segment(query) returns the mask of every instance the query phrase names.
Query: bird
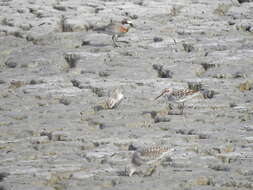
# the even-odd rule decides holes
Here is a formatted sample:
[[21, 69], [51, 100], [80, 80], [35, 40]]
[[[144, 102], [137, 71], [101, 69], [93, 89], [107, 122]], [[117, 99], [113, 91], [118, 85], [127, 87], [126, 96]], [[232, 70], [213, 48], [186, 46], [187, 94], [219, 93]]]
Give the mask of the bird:
[[118, 41], [118, 37], [121, 37], [125, 35], [130, 29], [131, 28], [135, 27], [134, 26], [131, 21], [129, 21], [125, 19], [124, 19], [120, 22], [113, 22], [111, 19], [111, 21], [108, 25], [101, 27], [96, 28], [93, 30], [99, 33], [104, 33], [110, 35], [112, 35], [112, 40], [115, 48], [116, 47], [121, 47], [115, 42], [119, 42], [128, 43], [127, 41]]
[[110, 93], [109, 97], [106, 101], [106, 108], [108, 109], [112, 109], [118, 106], [123, 99], [124, 97], [122, 90], [119, 88], [114, 88]]
[[145, 172], [144, 173], [144, 175], [150, 175], [147, 173], [153, 172], [157, 165], [165, 164], [167, 161], [171, 161], [170, 155], [177, 149], [173, 148], [170, 148], [166, 146], [151, 146], [149, 147], [137, 149], [132, 155], [130, 164], [127, 167], [129, 177], [130, 176], [131, 176], [136, 173], [136, 174]]
[[189, 88], [181, 89], [166, 88], [161, 92], [162, 93], [153, 100], [155, 100], [159, 99], [162, 95], [167, 100], [165, 101], [177, 103], [180, 104], [182, 104], [183, 105], [178, 107], [181, 109], [181, 114], [183, 114], [184, 104], [184, 102], [193, 98], [200, 95], [200, 91], [196, 90], [188, 89]]

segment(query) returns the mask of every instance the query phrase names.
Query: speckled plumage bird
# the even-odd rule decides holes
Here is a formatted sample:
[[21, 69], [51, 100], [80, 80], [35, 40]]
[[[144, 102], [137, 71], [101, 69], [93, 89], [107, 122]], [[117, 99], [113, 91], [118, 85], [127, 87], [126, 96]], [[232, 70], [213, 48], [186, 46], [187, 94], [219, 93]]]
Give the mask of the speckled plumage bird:
[[182, 104], [181, 113], [183, 113], [184, 106], [184, 102], [193, 98], [197, 96], [201, 95], [199, 91], [188, 89], [181, 89], [165, 88], [160, 95], [155, 98], [155, 100], [156, 100], [162, 96], [166, 99], [166, 101], [175, 103]]
[[175, 150], [176, 149], [167, 147], [159, 146], [150, 146], [152, 147], [147, 147], [143, 149], [136, 150], [133, 154], [131, 158], [131, 162], [129, 166], [128, 164], [127, 171], [128, 169], [128, 175], [131, 176], [136, 173], [136, 174], [145, 172], [144, 173], [144, 177], [146, 174], [147, 176], [151, 174], [154, 170], [156, 166], [161, 164], [162, 162], [166, 162], [171, 160], [170, 156]]
[[112, 22], [111, 20], [111, 23], [107, 25], [102, 27], [96, 28], [93, 30], [99, 33], [104, 33], [110, 35], [112, 35], [112, 40], [113, 42], [115, 47], [121, 47], [115, 42], [120, 42], [129, 43], [126, 41], [118, 41], [118, 37], [121, 37], [125, 35], [130, 29], [130, 28], [134, 27], [134, 26], [131, 21], [125, 19], [120, 22]]

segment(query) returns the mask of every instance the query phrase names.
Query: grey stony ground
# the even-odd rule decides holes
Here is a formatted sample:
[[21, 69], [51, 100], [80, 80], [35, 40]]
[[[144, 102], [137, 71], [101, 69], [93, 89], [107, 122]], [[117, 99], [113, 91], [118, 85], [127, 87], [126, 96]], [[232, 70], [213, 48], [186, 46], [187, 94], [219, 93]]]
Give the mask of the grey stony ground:
[[[253, 188], [253, 100], [252, 96], [253, 66], [253, 2], [239, 3], [235, 0], [182, 0], [178, 1], [162, 0], [74, 0], [27, 0], [0, 0], [0, 186], [0, 190], [17, 189], [55, 190], [108, 189], [199, 189], [249, 190]], [[153, 100], [165, 87], [185, 88], [189, 82], [200, 84], [206, 89], [214, 91], [215, 95], [211, 98], [195, 98], [186, 103], [184, 115], [176, 115], [176, 106], [171, 111], [163, 99]], [[112, 46], [111, 36], [94, 32], [93, 28], [102, 26], [109, 23], [111, 19], [119, 21], [124, 18], [131, 19], [135, 26], [123, 39], [131, 42], [118, 48]], [[108, 92], [115, 88], [121, 88], [125, 97], [119, 106], [113, 109], [100, 109], [108, 97]], [[138, 153], [147, 156], [147, 160], [132, 157]], [[159, 158], [161, 152], [166, 149], [172, 150], [166, 155]], [[149, 149], [154, 147], [151, 151], [141, 152], [143, 148]], [[139, 159], [144, 162], [138, 164]]]

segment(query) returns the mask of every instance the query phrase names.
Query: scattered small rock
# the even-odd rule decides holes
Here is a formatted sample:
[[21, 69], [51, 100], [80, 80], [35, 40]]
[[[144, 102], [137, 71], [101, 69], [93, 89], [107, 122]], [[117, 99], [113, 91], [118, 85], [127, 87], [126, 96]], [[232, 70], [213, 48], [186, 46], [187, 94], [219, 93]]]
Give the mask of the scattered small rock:
[[251, 90], [252, 88], [252, 82], [251, 81], [247, 81], [245, 82], [240, 84], [239, 86], [239, 90], [242, 91]]
[[243, 73], [238, 71], [239, 72], [236, 72], [233, 74], [232, 75], [233, 78], [246, 78], [246, 74]]
[[208, 139], [210, 136], [207, 134], [206, 134], [200, 133], [202, 134], [198, 134], [198, 138], [201, 139]]
[[52, 140], [52, 132], [42, 131], [40, 134], [40, 136], [47, 136], [49, 140]]
[[52, 132], [52, 140], [55, 141], [68, 141], [69, 140], [68, 135], [69, 137], [68, 133], [61, 131], [54, 131], [56, 132]]
[[0, 182], [4, 180], [4, 178], [5, 178], [10, 175], [9, 173], [5, 172], [0, 172]]
[[204, 176], [201, 176], [196, 179], [196, 184], [199, 185], [211, 185], [212, 183], [212, 179], [211, 181], [208, 177]]
[[105, 9], [103, 8], [96, 7], [94, 11], [95, 13], [96, 14]]
[[163, 116], [165, 117], [160, 116], [156, 116], [154, 119], [155, 124], [156, 123], [165, 122], [170, 122], [171, 119], [167, 116], [168, 117]]
[[205, 90], [201, 91], [202, 94], [204, 99], [209, 99], [213, 98], [215, 94], [217, 94], [215, 91], [211, 90]]
[[15, 68], [17, 65], [17, 61], [13, 60], [14, 59], [9, 58], [5, 63], [6, 66], [10, 68]]
[[156, 170], [156, 166], [151, 166], [153, 167], [148, 167], [147, 169], [142, 172], [143, 173], [143, 177], [148, 177], [153, 175], [153, 174]]
[[228, 21], [228, 24], [231, 25], [235, 25], [235, 22], [233, 21]]
[[65, 98], [61, 98], [59, 101], [59, 103], [66, 105], [66, 106], [70, 104], [72, 102], [70, 100]]
[[155, 42], [159, 42], [163, 41], [163, 38], [159, 37], [154, 37], [153, 40]]
[[133, 56], [133, 54], [131, 52], [128, 51], [120, 53], [124, 56]]
[[45, 82], [42, 80], [38, 80], [32, 79], [29, 84], [32, 85], [41, 84]]
[[194, 51], [195, 47], [194, 49], [193, 45], [184, 43], [182, 44], [185, 51], [189, 53], [190, 52]]
[[74, 18], [68, 18], [64, 16], [62, 16], [59, 23], [60, 26], [59, 27], [61, 32], [76, 32], [87, 31], [93, 28], [93, 26], [89, 24], [89, 23], [82, 19]]
[[238, 106], [237, 105], [237, 104], [233, 102], [229, 104], [229, 107], [233, 108]]
[[243, 23], [241, 24], [236, 26], [236, 29], [239, 31], [252, 32], [253, 28], [251, 25], [252, 24], [247, 23]]
[[196, 133], [194, 129], [186, 130], [188, 129], [180, 129], [176, 130], [177, 135], [178, 134], [187, 135], [195, 135]]
[[137, 146], [136, 148], [133, 144], [130, 144], [128, 148], [128, 151], [133, 151], [137, 150]]
[[137, 18], [139, 17], [135, 14], [128, 16], [133, 20], [139, 19]]
[[99, 97], [104, 97], [105, 96], [105, 92], [103, 88], [93, 87], [92, 88], [92, 92], [98, 96]]
[[44, 144], [49, 142], [49, 138], [46, 136], [41, 136], [37, 137], [30, 137], [30, 139], [29, 139], [32, 145], [33, 144]]
[[67, 9], [65, 6], [56, 4], [57, 5], [53, 5], [53, 8], [60, 11], [66, 11]]
[[204, 66], [199, 66], [195, 69], [195, 73], [197, 77], [201, 77], [206, 71], [203, 67]]
[[210, 68], [214, 68], [215, 66], [215, 64], [208, 63], [204, 62], [205, 63], [201, 63], [201, 65], [205, 70], [206, 71], [210, 69]]
[[83, 46], [90, 45], [90, 41], [83, 40], [81, 44], [81, 46]]
[[18, 11], [17, 12], [21, 14], [25, 13], [27, 11], [25, 9], [21, 8], [16, 10]]
[[11, 81], [10, 84], [9, 88], [14, 89], [19, 88], [25, 85], [25, 82], [23, 81]]
[[99, 129], [104, 129], [109, 127], [109, 126], [103, 123], [99, 123], [98, 126]]
[[91, 118], [87, 118], [85, 119], [88, 123], [88, 125], [95, 127], [97, 127], [99, 129], [104, 129], [110, 126], [108, 126], [108, 125], [103, 123], [99, 121], [97, 121]]
[[129, 177], [131, 172], [130, 170], [131, 169], [127, 167], [123, 170], [120, 170], [116, 172], [118, 176], [122, 176], [127, 177], [125, 176]]
[[12, 27], [16, 24], [13, 23], [14, 20], [13, 19], [3, 18], [1, 22], [2, 25], [4, 25]]
[[93, 110], [96, 112], [100, 111], [105, 109], [105, 106], [101, 105], [97, 105], [93, 107]]
[[202, 89], [202, 84], [199, 82], [188, 82], [187, 85], [188, 83], [188, 87], [190, 90], [199, 91]]
[[153, 69], [157, 71], [158, 73], [158, 77], [163, 78], [172, 78], [173, 74], [173, 72], [167, 69], [165, 69], [164, 70], [163, 65], [158, 64], [154, 64], [153, 67]]
[[214, 11], [214, 13], [220, 16], [224, 16], [228, 11], [232, 5], [228, 4], [219, 3], [218, 6]]
[[223, 148], [223, 152], [226, 153], [230, 153], [235, 151], [235, 146], [233, 144], [229, 144], [227, 145]]
[[73, 86], [79, 88], [79, 89], [83, 89], [85, 87], [81, 85], [81, 82], [75, 79], [72, 79], [71, 82]]
[[230, 169], [228, 166], [220, 164], [211, 164], [208, 166], [211, 170], [212, 169], [216, 171], [223, 171], [227, 172], [231, 170]]
[[80, 55], [72, 53], [68, 53], [64, 55], [64, 57], [70, 68], [75, 68], [77, 65], [77, 63], [80, 59]]
[[100, 77], [107, 77], [111, 75], [107, 72], [105, 71], [100, 71], [99, 74]]
[[253, 2], [253, 0], [239, 0], [237, 1], [241, 4], [244, 3]]
[[144, 4], [144, 1], [143, 3], [144, 0], [135, 0], [134, 3], [135, 4], [141, 6], [145, 5]]
[[179, 8], [178, 10], [174, 5], [170, 10], [170, 11], [169, 15], [172, 16], [177, 16], [180, 12]]

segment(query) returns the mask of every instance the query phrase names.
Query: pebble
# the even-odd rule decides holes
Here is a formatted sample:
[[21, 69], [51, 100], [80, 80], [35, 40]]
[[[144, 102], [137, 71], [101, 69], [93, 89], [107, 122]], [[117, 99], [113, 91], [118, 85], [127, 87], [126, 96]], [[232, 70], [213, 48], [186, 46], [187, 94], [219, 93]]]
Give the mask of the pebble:
[[217, 164], [211, 164], [208, 166], [211, 170], [212, 169], [216, 171], [225, 171], [226, 172], [230, 171], [230, 169], [227, 165]]
[[201, 176], [196, 179], [196, 184], [199, 185], [211, 185], [212, 184], [212, 180], [205, 176]]
[[75, 68], [76, 67], [78, 62], [80, 59], [80, 55], [72, 53], [68, 53], [64, 55], [64, 57], [70, 68]]
[[71, 82], [73, 86], [79, 88], [79, 89], [83, 89], [85, 87], [81, 85], [81, 81], [74, 79], [72, 79]]
[[252, 82], [251, 81], [247, 81], [243, 83], [242, 82], [239, 86], [239, 90], [241, 91], [245, 91], [253, 89], [252, 88]]
[[72, 174], [71, 175], [71, 179], [81, 180], [94, 177], [94, 174], [90, 173], [89, 173], [86, 171], [79, 171], [81, 172], [76, 172]]
[[163, 78], [172, 78], [173, 74], [173, 72], [168, 69], [164, 69], [163, 65], [157, 64], [153, 64], [153, 69], [157, 71], [158, 73], [158, 77]]
[[195, 49], [193, 45], [184, 43], [182, 44], [185, 51], [189, 53], [193, 51], [195, 50], [193, 49]]
[[70, 100], [66, 98], [61, 98], [60, 100], [59, 98], [59, 103], [63, 104], [67, 106], [71, 104], [71, 100]]
[[12, 59], [10, 57], [5, 63], [6, 66], [10, 68], [15, 68], [18, 64], [16, 63], [18, 62]]
[[159, 37], [154, 37], [153, 40], [155, 42], [159, 42], [163, 41], [163, 38]]
[[69, 138], [69, 134], [67, 132], [61, 131], [54, 131], [56, 132], [52, 132], [52, 141], [69, 141], [70, 139]]

